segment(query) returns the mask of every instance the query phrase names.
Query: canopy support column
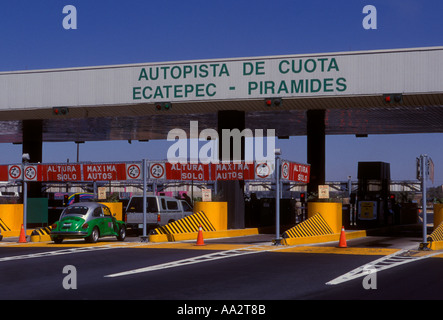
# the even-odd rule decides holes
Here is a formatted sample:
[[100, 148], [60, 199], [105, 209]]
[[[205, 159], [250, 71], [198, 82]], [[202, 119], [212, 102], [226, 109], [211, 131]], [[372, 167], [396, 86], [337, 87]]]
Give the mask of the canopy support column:
[[318, 193], [318, 185], [325, 185], [325, 110], [307, 110], [307, 162], [311, 165], [310, 174], [310, 181], [308, 184], [307, 189], [308, 193]]

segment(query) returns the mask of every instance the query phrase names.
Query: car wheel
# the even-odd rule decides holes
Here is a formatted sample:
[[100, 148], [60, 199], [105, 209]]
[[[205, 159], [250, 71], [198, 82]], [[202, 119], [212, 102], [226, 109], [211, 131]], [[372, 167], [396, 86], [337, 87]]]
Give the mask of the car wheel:
[[99, 237], [99, 231], [97, 227], [94, 227], [91, 233], [85, 240], [90, 243], [94, 243], [98, 241]]
[[63, 240], [63, 238], [59, 237], [55, 238], [53, 240], [55, 244], [61, 244]]
[[126, 230], [125, 226], [121, 226], [119, 230], [119, 235], [117, 236], [117, 240], [120, 241], [124, 241], [126, 237]]

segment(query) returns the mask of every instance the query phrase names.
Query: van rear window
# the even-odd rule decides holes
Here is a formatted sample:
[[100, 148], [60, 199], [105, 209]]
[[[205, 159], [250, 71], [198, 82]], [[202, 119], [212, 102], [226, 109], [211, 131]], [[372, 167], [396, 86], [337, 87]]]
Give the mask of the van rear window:
[[[127, 212], [143, 212], [143, 198], [141, 197], [135, 197], [133, 198], [132, 198], [128, 206]], [[156, 199], [151, 197], [147, 197], [147, 212], [158, 212], [158, 209]]]

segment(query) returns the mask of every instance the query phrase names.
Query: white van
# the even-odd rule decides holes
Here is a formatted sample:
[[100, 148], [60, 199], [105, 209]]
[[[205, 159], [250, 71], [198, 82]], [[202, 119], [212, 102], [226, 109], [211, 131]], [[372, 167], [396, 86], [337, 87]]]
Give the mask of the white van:
[[[147, 206], [146, 213], [147, 230], [152, 229], [183, 218], [193, 213], [191, 205], [185, 199], [177, 199], [172, 197], [151, 195], [146, 197], [146, 202]], [[143, 196], [132, 196], [128, 204], [126, 210], [126, 219], [125, 217], [127, 228], [134, 230], [143, 230]]]

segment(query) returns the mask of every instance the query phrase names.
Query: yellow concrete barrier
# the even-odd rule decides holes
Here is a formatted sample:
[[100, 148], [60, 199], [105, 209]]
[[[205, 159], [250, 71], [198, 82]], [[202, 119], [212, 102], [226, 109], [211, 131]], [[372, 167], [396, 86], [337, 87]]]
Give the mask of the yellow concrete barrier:
[[229, 237], [258, 234], [258, 229], [254, 228], [250, 229], [234, 230], [227, 230], [227, 202], [196, 202], [194, 205], [194, 213], [182, 219], [170, 223], [155, 229], [149, 236], [149, 242], [165, 242], [197, 239], [199, 225], [201, 225], [204, 232], [204, 238]]
[[50, 226], [46, 226], [48, 227], [44, 227], [38, 228], [32, 231], [30, 239], [31, 242], [38, 242], [51, 241], [50, 232], [51, 234], [52, 227]]
[[219, 231], [222, 230], [227, 230], [227, 202], [195, 202], [193, 212], [199, 212], [203, 211], [211, 222], [215, 229]]
[[341, 232], [342, 224], [342, 204], [333, 202], [308, 202], [308, 218], [312, 217], [318, 213], [320, 213], [322, 217], [326, 222], [332, 230], [332, 232], [338, 234]]
[[[339, 241], [342, 225], [342, 207], [341, 203], [323, 202], [310, 202], [308, 205], [308, 219], [287, 230], [283, 235], [282, 245], [296, 245], [318, 243], [334, 241]], [[352, 239], [359, 238], [367, 236], [366, 231], [352, 231], [345, 234], [347, 240]]]
[[428, 236], [427, 241], [429, 244], [429, 249], [434, 250], [439, 250], [443, 249], [443, 222], [442, 224], [443, 218], [443, 204], [434, 204], [434, 229], [432, 233]]
[[[258, 235], [259, 233], [258, 228], [248, 228], [246, 229], [225, 230], [217, 231], [203, 231], [203, 239], [219, 238], [228, 237], [237, 237], [253, 235]], [[156, 242], [154, 243], [163, 242], [169, 242], [189, 240], [197, 240], [198, 232], [194, 232], [190, 233], [165, 234], [153, 234], [149, 235], [149, 242]]]
[[152, 234], [163, 234], [167, 235], [182, 234], [198, 232], [200, 225], [203, 231], [216, 231], [216, 229], [203, 211], [199, 211], [201, 212], [196, 212], [190, 215], [176, 221], [171, 222], [163, 226], [158, 227], [152, 231]]
[[118, 220], [123, 220], [122, 217], [122, 203], [120, 202], [98, 202], [100, 203], [107, 206], [110, 210], [112, 214], [112, 215], [116, 214], [115, 217]]
[[22, 223], [23, 225], [23, 204], [0, 204], [0, 224], [1, 232], [4, 237], [19, 236]]
[[434, 225], [434, 231], [443, 221], [443, 204], [439, 203], [435, 203], [433, 207], [434, 209], [434, 217], [433, 221]]

